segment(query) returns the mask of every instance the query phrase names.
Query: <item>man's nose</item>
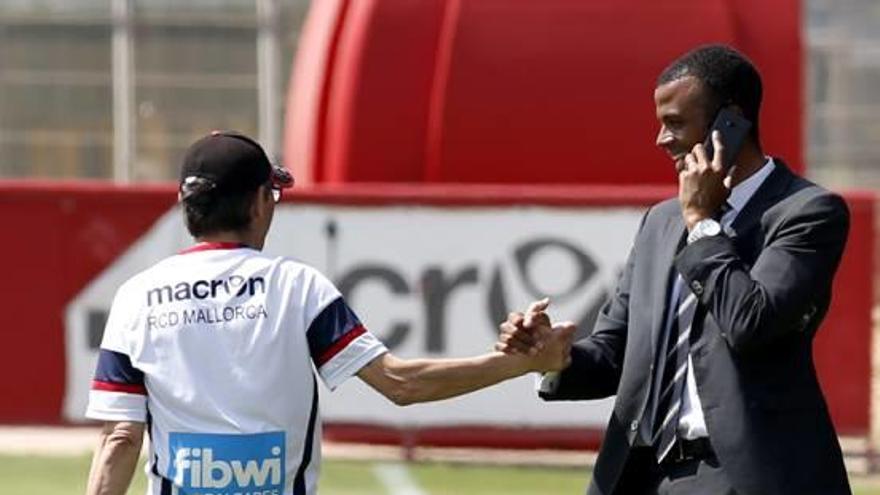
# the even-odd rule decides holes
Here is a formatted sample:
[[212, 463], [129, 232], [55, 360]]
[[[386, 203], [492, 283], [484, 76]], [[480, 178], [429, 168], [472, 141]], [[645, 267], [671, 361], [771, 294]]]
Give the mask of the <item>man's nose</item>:
[[658, 147], [666, 148], [671, 145], [673, 141], [673, 137], [672, 135], [665, 126], [662, 126], [657, 135], [655, 143]]

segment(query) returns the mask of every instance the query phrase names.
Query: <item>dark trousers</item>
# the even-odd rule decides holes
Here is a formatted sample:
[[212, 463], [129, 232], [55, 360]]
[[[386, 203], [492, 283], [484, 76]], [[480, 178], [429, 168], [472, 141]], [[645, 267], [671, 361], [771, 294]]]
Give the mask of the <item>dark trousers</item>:
[[652, 449], [636, 447], [632, 450], [614, 492], [623, 495], [737, 495], [723, 470], [714, 456], [703, 459], [695, 459], [658, 465]]

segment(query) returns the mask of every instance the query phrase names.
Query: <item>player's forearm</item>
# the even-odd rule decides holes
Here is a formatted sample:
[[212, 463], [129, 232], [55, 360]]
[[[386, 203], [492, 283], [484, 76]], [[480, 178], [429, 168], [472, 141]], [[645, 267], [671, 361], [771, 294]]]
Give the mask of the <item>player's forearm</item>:
[[128, 488], [138, 461], [142, 441], [143, 425], [135, 423], [107, 423], [101, 433], [100, 441], [92, 461], [87, 490], [87, 495], [124, 495]]
[[362, 376], [365, 380], [398, 405], [403, 405], [440, 400], [453, 397], [475, 391], [523, 374], [530, 370], [527, 357], [521, 356], [514, 356], [501, 353], [491, 353], [471, 358], [453, 359], [400, 359], [388, 354], [380, 358], [385, 361], [372, 372], [373, 376]]

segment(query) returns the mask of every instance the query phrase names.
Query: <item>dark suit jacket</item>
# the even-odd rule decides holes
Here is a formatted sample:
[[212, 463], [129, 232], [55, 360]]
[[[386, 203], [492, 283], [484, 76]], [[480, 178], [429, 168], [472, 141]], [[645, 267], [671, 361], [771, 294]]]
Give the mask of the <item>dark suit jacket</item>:
[[815, 494], [830, 495], [850, 493], [839, 444], [816, 376], [811, 349], [813, 337], [829, 306], [833, 276], [838, 266], [849, 228], [849, 213], [843, 199], [790, 172], [778, 158], [775, 169], [737, 216], [731, 227], [735, 233], [701, 239], [687, 246], [684, 241], [686, 231], [677, 198], [655, 205], [645, 215], [615, 293], [603, 309], [590, 336], [574, 344], [571, 366], [561, 373], [558, 390], [541, 396], [548, 400], [583, 400], [618, 395], [594, 471], [589, 494], [613, 494], [630, 452], [648, 399], [652, 360], [668, 308], [668, 298], [676, 273], [680, 273], [699, 300], [690, 338], [694, 373], [710, 438], [720, 462], [738, 493], [745, 495]]

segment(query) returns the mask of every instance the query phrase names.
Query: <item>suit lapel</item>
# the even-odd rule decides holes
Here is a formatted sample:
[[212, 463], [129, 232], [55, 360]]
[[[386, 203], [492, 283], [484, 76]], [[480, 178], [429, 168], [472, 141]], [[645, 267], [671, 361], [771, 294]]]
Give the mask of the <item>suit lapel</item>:
[[737, 238], [748, 236], [752, 229], [758, 225], [763, 213], [771, 206], [777, 202], [779, 198], [785, 194], [791, 181], [794, 176], [781, 159], [774, 158], [775, 168], [737, 215], [731, 226], [732, 236], [736, 242]]
[[668, 220], [663, 232], [660, 237], [660, 243], [658, 248], [653, 291], [654, 297], [653, 308], [664, 308], [664, 311], [652, 311], [653, 317], [651, 331], [652, 354], [654, 354], [667, 317], [668, 308], [667, 307], [673, 284], [677, 277], [673, 264], [674, 258], [686, 239], [686, 227], [682, 215], [673, 215]]

